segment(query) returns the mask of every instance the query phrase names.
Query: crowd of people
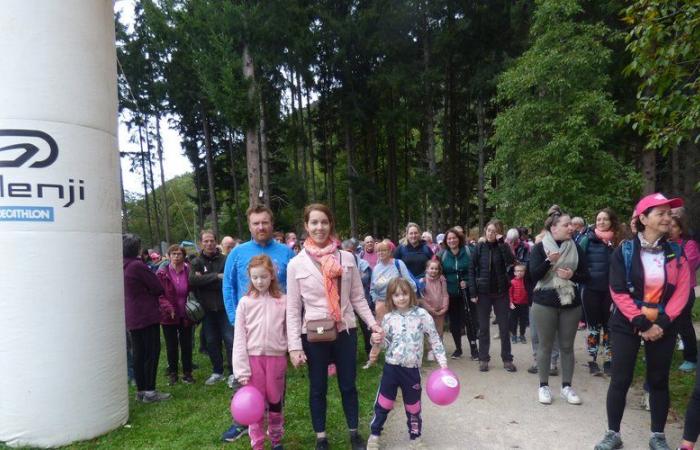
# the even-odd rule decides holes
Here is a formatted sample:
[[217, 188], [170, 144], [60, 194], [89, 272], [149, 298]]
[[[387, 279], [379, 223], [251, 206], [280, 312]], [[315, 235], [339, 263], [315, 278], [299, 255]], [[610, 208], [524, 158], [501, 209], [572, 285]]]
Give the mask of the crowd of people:
[[[266, 399], [267, 432], [263, 420], [247, 427], [233, 422], [222, 438], [229, 442], [249, 433], [252, 449], [262, 449], [267, 435], [274, 450], [282, 449], [287, 356], [294, 367], [307, 366], [311, 425], [316, 435], [316, 449], [329, 449], [326, 427], [328, 378], [336, 376], [352, 449], [378, 449], [383, 426], [401, 387], [411, 448], [426, 448], [421, 440], [421, 379], [425, 335], [431, 347], [425, 358], [447, 368], [448, 360], [463, 358], [463, 339], [482, 373], [490, 370], [491, 319], [494, 314], [504, 371], [517, 372], [511, 345], [527, 343], [527, 328], [534, 360], [527, 370], [540, 378], [535, 398], [544, 405], [554, 402], [549, 380], [561, 372], [560, 397], [573, 406], [583, 402], [573, 386], [575, 341], [580, 322], [584, 323], [589, 372], [593, 376], [610, 375], [606, 404], [608, 428], [595, 450], [622, 448], [620, 427], [639, 349], [644, 347], [649, 408], [651, 412], [650, 449], [669, 449], [664, 430], [669, 408], [669, 372], [678, 334], [682, 337], [684, 361], [679, 370], [697, 371], [697, 344], [691, 317], [696, 273], [700, 260], [697, 242], [690, 238], [682, 202], [657, 193], [646, 196], [637, 203], [629, 223], [622, 223], [610, 208], [601, 209], [590, 226], [554, 205], [549, 210], [540, 233], [532, 239], [526, 227], [506, 229], [496, 218], [487, 223], [482, 236], [470, 235], [457, 225], [436, 236], [409, 222], [398, 245], [388, 239], [338, 240], [333, 212], [323, 204], [308, 204], [303, 213], [304, 234], [274, 232], [274, 215], [268, 207], [253, 204], [246, 212], [251, 239], [244, 243], [227, 236], [219, 243], [210, 229], [200, 233], [201, 250], [189, 256], [183, 246], [170, 246], [164, 259], [155, 251], [142, 252], [139, 237], [126, 234], [123, 239], [125, 296], [130, 368], [137, 389], [136, 400], [146, 403], [168, 400], [171, 395], [155, 389], [162, 329], [166, 346], [168, 383], [194, 383], [192, 355], [197, 313], [201, 309], [201, 333], [212, 371], [205, 385], [228, 381], [230, 387], [254, 385]], [[360, 433], [358, 392], [356, 386], [359, 333], [363, 339], [367, 368], [376, 363], [382, 350], [386, 354], [368, 439]], [[700, 431], [700, 383], [696, 376], [696, 386], [689, 405], [681, 449], [692, 449]], [[446, 356], [443, 340], [446, 325], [454, 342], [454, 352]]]

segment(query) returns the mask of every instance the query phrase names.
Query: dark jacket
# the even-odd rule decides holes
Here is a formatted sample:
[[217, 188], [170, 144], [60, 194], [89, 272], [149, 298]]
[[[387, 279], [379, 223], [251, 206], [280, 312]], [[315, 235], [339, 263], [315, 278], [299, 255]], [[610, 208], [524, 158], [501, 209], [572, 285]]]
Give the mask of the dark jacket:
[[513, 254], [506, 244], [502, 242], [491, 243], [485, 242], [477, 243], [474, 253], [469, 272], [469, 283], [470, 295], [473, 297], [479, 294], [507, 294], [510, 284], [508, 274], [508, 270], [514, 261]]
[[433, 252], [424, 241], [420, 241], [419, 245], [415, 247], [408, 243], [404, 245], [401, 245], [395, 250], [394, 257], [403, 261], [411, 273], [416, 278], [423, 278], [425, 271], [427, 262], [433, 257]]
[[[528, 275], [534, 287], [544, 277], [553, 265], [548, 261], [544, 249], [543, 244], [540, 242], [533, 247], [528, 267]], [[578, 286], [574, 286], [575, 296], [571, 304], [564, 306], [561, 305], [558, 295], [555, 289], [551, 289], [535, 290], [532, 294], [532, 302], [545, 306], [561, 308], [572, 308], [581, 305], [580, 293]], [[576, 246], [578, 257], [578, 265], [574, 271], [571, 281], [577, 284], [587, 282], [589, 278], [588, 268], [585, 253], [577, 243]]]
[[161, 284], [156, 276], [142, 260], [138, 258], [123, 258], [125, 309], [126, 328], [130, 331], [144, 328], [156, 324], [160, 323], [159, 296], [164, 292]]
[[664, 272], [665, 278], [661, 301], [664, 306], [664, 312], [659, 314], [655, 322], [650, 321], [641, 311], [634, 302], [633, 298], [643, 298], [645, 285], [643, 266], [640, 253], [641, 245], [639, 240], [636, 236], [633, 241], [633, 249], [630, 273], [631, 282], [634, 290], [634, 294], [630, 293], [627, 284], [626, 272], [622, 250], [622, 245], [618, 246], [611, 258], [609, 278], [611, 295], [616, 307], [609, 322], [610, 329], [629, 334], [634, 334], [638, 331], [646, 331], [656, 322], [667, 333], [671, 328], [673, 323], [685, 306], [688, 300], [690, 291], [690, 272], [688, 262], [684, 255], [678, 255], [667, 242], [662, 241], [665, 258]]
[[590, 228], [581, 240], [579, 244], [586, 254], [590, 277], [584, 288], [593, 290], [606, 292], [609, 288], [609, 271], [610, 259], [614, 249], [613, 244], [607, 245], [597, 237], [594, 231]]
[[224, 309], [222, 286], [222, 282], [217, 274], [223, 274], [226, 260], [226, 256], [217, 249], [215, 254], [211, 256], [206, 256], [203, 251], [192, 261], [190, 269], [189, 280], [190, 286], [202, 306], [208, 311], [219, 311]]
[[440, 253], [440, 258], [442, 265], [442, 270], [447, 282], [447, 290], [450, 295], [455, 296], [460, 294], [459, 283], [460, 280], [468, 281], [469, 275], [469, 269], [471, 264], [471, 260], [464, 246], [459, 251], [455, 256], [449, 248]]

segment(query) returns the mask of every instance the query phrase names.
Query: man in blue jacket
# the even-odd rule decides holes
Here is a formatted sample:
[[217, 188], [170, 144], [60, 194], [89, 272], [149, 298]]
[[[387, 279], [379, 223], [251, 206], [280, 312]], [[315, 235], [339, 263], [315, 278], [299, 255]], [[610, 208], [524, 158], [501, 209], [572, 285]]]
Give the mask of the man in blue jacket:
[[[285, 245], [277, 242], [273, 238], [273, 213], [268, 207], [261, 205], [250, 206], [246, 213], [251, 236], [251, 240], [235, 247], [227, 257], [224, 269], [222, 288], [226, 312], [231, 324], [235, 323], [237, 305], [241, 297], [245, 295], [249, 288], [248, 265], [252, 257], [264, 254], [271, 258], [276, 268], [278, 280], [282, 289], [286, 291], [286, 276], [287, 266], [291, 258], [295, 256], [293, 250]], [[224, 441], [231, 442], [245, 434], [246, 429], [240, 425], [234, 423], [222, 436]]]

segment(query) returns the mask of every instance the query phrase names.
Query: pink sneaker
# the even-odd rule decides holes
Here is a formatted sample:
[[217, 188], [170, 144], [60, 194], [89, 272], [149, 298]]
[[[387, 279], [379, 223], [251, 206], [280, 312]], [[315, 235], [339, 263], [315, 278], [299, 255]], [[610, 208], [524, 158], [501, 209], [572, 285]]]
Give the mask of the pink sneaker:
[[328, 365], [328, 376], [330, 377], [335, 376], [337, 372], [336, 367], [337, 366], [333, 363], [332, 363]]

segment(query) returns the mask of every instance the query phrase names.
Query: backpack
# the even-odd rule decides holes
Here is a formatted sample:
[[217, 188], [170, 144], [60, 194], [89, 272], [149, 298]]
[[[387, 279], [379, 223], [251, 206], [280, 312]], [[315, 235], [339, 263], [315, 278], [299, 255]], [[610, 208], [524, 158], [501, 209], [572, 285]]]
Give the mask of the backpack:
[[[414, 283], [416, 287], [416, 294], [418, 298], [421, 298], [425, 287], [425, 282], [419, 280], [414, 277], [410, 270], [407, 269], [406, 271]], [[394, 257], [394, 264], [400, 276], [403, 276], [398, 260]]]
[[[664, 313], [665, 308], [662, 303], [654, 304], [645, 302], [634, 297], [635, 291], [631, 277], [631, 273], [633, 253], [634, 247], [633, 240], [625, 240], [620, 243], [625, 269], [626, 285], [631, 296], [636, 306], [641, 309], [642, 306], [658, 308], [659, 313]], [[683, 253], [683, 250], [681, 246], [674, 242], [665, 242], [664, 247], [668, 245], [672, 253], [665, 255], [667, 257], [675, 257], [677, 260], [677, 264], [680, 265], [680, 257]], [[665, 247], [664, 251], [668, 250]]]

